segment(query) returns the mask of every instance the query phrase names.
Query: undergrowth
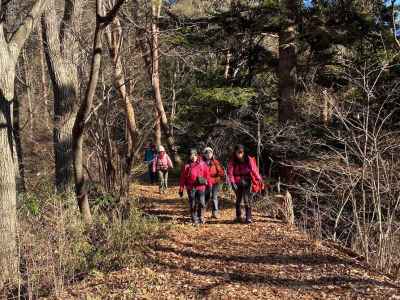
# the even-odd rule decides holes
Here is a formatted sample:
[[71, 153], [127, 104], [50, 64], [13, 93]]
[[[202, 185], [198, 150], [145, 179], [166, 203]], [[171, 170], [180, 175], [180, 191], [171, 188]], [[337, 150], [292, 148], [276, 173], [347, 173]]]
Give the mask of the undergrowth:
[[[130, 205], [123, 209], [114, 209], [118, 206], [112, 197], [107, 196], [97, 199], [92, 199], [93, 211], [93, 223], [89, 226], [82, 222], [73, 193], [56, 194], [44, 185], [37, 192], [21, 194], [18, 201], [19, 234], [20, 276], [19, 284], [7, 287], [4, 291], [0, 293], [0, 297], [34, 299], [52, 294], [56, 295], [62, 292], [64, 285], [82, 279], [91, 272], [107, 272], [131, 265], [141, 263], [148, 244], [162, 235], [165, 229], [154, 217], [144, 217], [137, 207]], [[111, 210], [106, 206], [113, 206]]]

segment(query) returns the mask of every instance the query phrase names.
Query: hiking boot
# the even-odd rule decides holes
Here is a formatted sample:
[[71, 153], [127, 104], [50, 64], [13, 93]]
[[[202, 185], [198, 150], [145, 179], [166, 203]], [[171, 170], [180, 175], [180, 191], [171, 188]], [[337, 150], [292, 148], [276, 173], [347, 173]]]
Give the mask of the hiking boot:
[[212, 214], [212, 218], [215, 219], [219, 219], [219, 212], [217, 211], [213, 211]]
[[237, 205], [236, 210], [236, 215], [235, 222], [240, 223], [243, 221], [241, 215], [242, 212], [241, 211], [240, 205], [239, 208]]
[[198, 223], [198, 220], [194, 213], [191, 213], [191, 221], [193, 224]]
[[197, 218], [192, 219], [192, 224], [195, 226], [200, 226], [198, 225], [202, 224], [200, 219], [196, 217]]
[[246, 207], [246, 216], [245, 223], [247, 224], [251, 224], [253, 222], [252, 219], [252, 211], [251, 207]]
[[206, 209], [204, 208], [200, 208], [199, 211], [199, 219], [201, 224], [205, 224], [206, 223], [205, 220], [205, 213]]
[[234, 223], [243, 223], [243, 219], [241, 217], [237, 217], [234, 219]]

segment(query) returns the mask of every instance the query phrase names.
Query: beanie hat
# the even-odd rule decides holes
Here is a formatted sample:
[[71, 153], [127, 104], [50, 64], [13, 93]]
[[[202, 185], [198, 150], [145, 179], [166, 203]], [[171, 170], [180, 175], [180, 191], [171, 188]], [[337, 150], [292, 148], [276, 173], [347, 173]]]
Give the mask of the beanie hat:
[[213, 153], [213, 149], [210, 147], [206, 147], [203, 151], [204, 155], [205, 154], [208, 152], [209, 152]]
[[189, 151], [189, 155], [197, 155], [198, 154], [197, 149], [193, 148], [192, 147]]
[[158, 152], [165, 152], [165, 149], [161, 144], [158, 148]]

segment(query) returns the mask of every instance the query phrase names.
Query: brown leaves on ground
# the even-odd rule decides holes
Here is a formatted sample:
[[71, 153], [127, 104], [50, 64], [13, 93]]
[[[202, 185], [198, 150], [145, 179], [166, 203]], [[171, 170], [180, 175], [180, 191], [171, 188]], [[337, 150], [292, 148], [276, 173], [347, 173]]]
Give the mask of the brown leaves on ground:
[[78, 284], [67, 289], [67, 297], [85, 299], [201, 299], [205, 298], [212, 299], [400, 299], [400, 288], [387, 278], [343, 252], [318, 241], [312, 241], [304, 234], [279, 221], [269, 219], [259, 214], [255, 213], [255, 223], [250, 225], [233, 224], [234, 211], [232, 199], [223, 199], [222, 204], [221, 218], [217, 220], [208, 219], [206, 225], [195, 227], [190, 224], [187, 199], [178, 199], [177, 188], [171, 188], [166, 195], [159, 195], [157, 187], [151, 186], [137, 185], [135, 191], [145, 212], [159, 217], [159, 219], [169, 224], [175, 224], [168, 232], [167, 237], [154, 242], [146, 255], [147, 259], [142, 267], [128, 268], [108, 274], [95, 274]]

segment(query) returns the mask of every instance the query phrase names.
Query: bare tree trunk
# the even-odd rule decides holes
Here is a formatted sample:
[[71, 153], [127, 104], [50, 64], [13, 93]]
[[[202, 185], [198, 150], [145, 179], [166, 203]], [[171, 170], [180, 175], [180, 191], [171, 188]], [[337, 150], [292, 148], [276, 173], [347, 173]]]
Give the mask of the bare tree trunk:
[[278, 108], [278, 116], [279, 122], [283, 123], [296, 119], [296, 102], [295, 104], [296, 96], [297, 74], [296, 66], [297, 68], [297, 60], [296, 33], [297, 31], [296, 26], [297, 0], [283, 0], [281, 3], [281, 31], [279, 35], [279, 92], [280, 96]]
[[23, 153], [21, 138], [20, 123], [20, 99], [14, 99], [13, 112], [13, 132], [15, 140], [15, 148], [16, 154], [17, 158], [17, 163], [15, 168], [16, 170], [16, 184], [18, 192], [23, 192], [26, 190], [25, 179], [25, 171]]
[[48, 95], [49, 97], [47, 78], [46, 71], [45, 67], [46, 68], [44, 41], [42, 26], [38, 26], [39, 46], [40, 65], [41, 67], [41, 80], [42, 96], [44, 108], [44, 116], [47, 129], [48, 128], [50, 128], [50, 118], [48, 100]]
[[[151, 36], [149, 43], [146, 45], [146, 30], [138, 29], [138, 42], [141, 49], [144, 62], [147, 68], [148, 74], [151, 79], [156, 111], [155, 118], [155, 139], [156, 145], [161, 145], [161, 128], [165, 135], [167, 144], [173, 156], [173, 161], [179, 165], [182, 162], [177, 150], [164, 107], [160, 89], [159, 62], [159, 35], [158, 20], [160, 16], [162, 1], [153, 1], [151, 4], [151, 12], [152, 18], [150, 30]], [[140, 6], [138, 0], [133, 0], [134, 8], [133, 14], [137, 20], [139, 19], [138, 12]]]
[[229, 79], [230, 71], [231, 67], [230, 69], [231, 57], [232, 55], [229, 49], [228, 49], [226, 53], [226, 63], [225, 67], [224, 76], [225, 80], [228, 80]]
[[134, 108], [132, 103], [133, 101], [127, 90], [125, 76], [123, 69], [123, 65], [120, 50], [122, 43], [122, 28], [119, 19], [116, 17], [113, 22], [110, 29], [106, 31], [110, 55], [114, 65], [114, 86], [119, 92], [123, 100], [127, 126], [130, 138], [126, 142], [127, 151], [119, 151], [124, 157], [121, 156], [121, 162], [123, 162], [123, 177], [121, 185], [121, 196], [127, 196], [129, 192], [129, 180], [137, 143], [138, 135]]
[[86, 91], [85, 96], [81, 102], [73, 128], [73, 144], [72, 144], [74, 163], [75, 188], [78, 205], [84, 220], [88, 223], [92, 221], [87, 191], [85, 184], [85, 180], [83, 164], [83, 146], [85, 126], [91, 110], [97, 86], [101, 64], [102, 52], [102, 37], [104, 30], [113, 20], [119, 9], [125, 1], [123, 0], [119, 0], [106, 16], [102, 16], [103, 6], [102, 0], [96, 0], [96, 26], [94, 36], [93, 53], [89, 81]]
[[0, 96], [0, 287], [3, 282], [9, 279], [15, 279], [18, 267], [18, 260], [16, 244], [16, 184], [15, 177], [16, 179], [13, 150], [13, 138], [12, 117], [11, 113], [12, 109], [12, 102]]
[[[16, 242], [16, 230], [17, 226], [16, 213], [16, 179], [15, 144], [13, 132], [12, 111], [14, 96], [14, 82], [15, 78], [17, 61], [25, 42], [36, 24], [46, 4], [47, 0], [37, 0], [34, 4], [31, 11], [9, 40], [5, 39], [3, 24], [0, 22], [0, 289], [7, 280], [12, 281], [16, 279], [18, 272], [18, 256]], [[0, 11], [2, 4], [0, 1]]]
[[[73, 152], [74, 174], [75, 178], [75, 189], [79, 208], [85, 222], [91, 223], [92, 219], [85, 182], [85, 178], [83, 166], [83, 147], [85, 124], [91, 110], [92, 105], [98, 81], [100, 67], [101, 63], [102, 35], [103, 30], [100, 28], [100, 24], [97, 20], [96, 25], [92, 61], [89, 81], [85, 96], [79, 108], [73, 129], [73, 142], [72, 146]], [[102, 5], [101, 0], [97, 0], [96, 5]], [[101, 8], [97, 8], [98, 11]]]
[[55, 4], [55, 0], [49, 0], [50, 2], [42, 20], [45, 53], [54, 94], [54, 123], [53, 136], [55, 159], [55, 182], [57, 191], [62, 192], [69, 190], [72, 186], [73, 175], [72, 162], [73, 158], [72, 153], [72, 130], [76, 116], [76, 112], [79, 92], [78, 53], [79, 45], [75, 34], [79, 31], [79, 19], [82, 9], [82, 1], [78, 0], [66, 0], [64, 16], [61, 25], [57, 20]]
[[325, 126], [329, 126], [331, 124], [334, 107], [333, 99], [329, 96], [329, 94], [328, 90], [324, 89], [322, 92], [322, 101], [323, 99], [322, 108], [322, 116], [321, 114], [322, 120]]
[[[176, 88], [177, 78], [177, 74], [180, 70], [180, 67], [179, 62], [178, 60], [175, 65], [175, 69], [173, 75], [173, 77], [171, 81], [172, 95], [170, 119], [171, 124], [174, 124], [176, 115], [176, 111], [177, 101], [176, 102], [177, 94], [178, 92]], [[171, 130], [171, 134], [174, 138], [174, 129], [172, 125]]]
[[178, 153], [176, 148], [174, 139], [171, 133], [170, 127], [164, 107], [162, 98], [161, 93], [160, 81], [159, 68], [159, 28], [157, 23], [160, 16], [162, 2], [160, 1], [156, 2], [152, 0], [152, 14], [151, 35], [152, 43], [151, 47], [152, 57], [152, 70], [151, 74], [152, 78], [152, 85], [154, 96], [156, 109], [157, 109], [159, 121], [166, 138], [167, 144], [173, 156], [174, 162], [179, 165], [182, 163], [181, 159]]
[[162, 146], [162, 133], [161, 128], [160, 119], [157, 109], [154, 113], [155, 122], [154, 131], [155, 144], [158, 148], [161, 144]]
[[29, 135], [31, 139], [33, 139], [34, 125], [34, 117], [32, 103], [32, 83], [30, 79], [30, 72], [28, 64], [28, 60], [25, 49], [23, 49], [22, 52], [22, 65], [25, 83], [26, 95], [28, 113]]

